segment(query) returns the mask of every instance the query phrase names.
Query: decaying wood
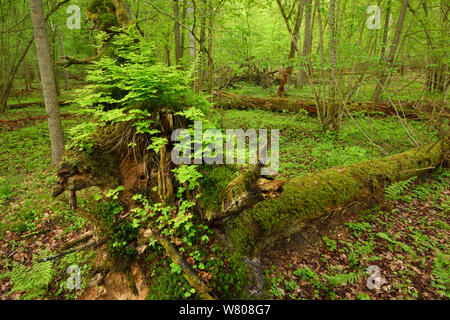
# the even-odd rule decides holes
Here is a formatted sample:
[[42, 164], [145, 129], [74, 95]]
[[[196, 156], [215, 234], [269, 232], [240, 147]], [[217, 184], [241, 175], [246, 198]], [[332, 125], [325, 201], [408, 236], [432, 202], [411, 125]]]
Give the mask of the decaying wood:
[[253, 165], [238, 176], [229, 183], [225, 190], [225, 195], [221, 205], [221, 210], [218, 212], [208, 212], [206, 216], [209, 222], [215, 224], [219, 222], [222, 223], [226, 220], [240, 213], [254, 204], [268, 198], [277, 197], [281, 192], [284, 181], [264, 178], [260, 176], [261, 163], [257, 165]]
[[[220, 108], [227, 109], [237, 109], [242, 110], [255, 109], [271, 111], [275, 112], [280, 111], [298, 112], [303, 109], [311, 116], [317, 115], [317, 108], [314, 101], [283, 98], [262, 98], [236, 95], [232, 93], [221, 91], [213, 91], [215, 105]], [[398, 113], [402, 116], [409, 118], [417, 118], [419, 115], [437, 113], [438, 109], [443, 111], [442, 117], [450, 117], [449, 109], [438, 104], [425, 102], [399, 102], [394, 105], [388, 103], [378, 102], [347, 102], [349, 111], [367, 111], [371, 112], [376, 111], [388, 115], [394, 115]]]
[[[29, 107], [36, 106], [44, 106], [44, 101], [38, 101], [34, 102], [23, 103], [13, 104], [8, 104], [8, 109], [16, 109]], [[63, 106], [69, 105], [73, 102], [67, 101], [62, 100], [58, 102], [58, 103], [60, 107]]]
[[382, 191], [388, 184], [398, 181], [404, 180], [428, 171], [443, 163], [448, 165], [449, 157], [449, 140], [439, 142], [412, 149], [402, 153], [377, 160], [328, 169], [315, 174], [293, 178], [286, 182], [283, 187], [283, 191], [278, 197], [259, 202], [225, 222], [223, 230], [234, 250], [249, 256], [255, 255], [258, 251], [270, 245], [273, 241], [290, 235], [304, 227], [307, 223], [326, 215], [331, 211], [338, 210], [353, 201], [363, 201]]
[[71, 241], [64, 243], [59, 249], [59, 251], [64, 251], [78, 245], [87, 241], [93, 237], [94, 235], [92, 231], [90, 231], [83, 234], [79, 237]]
[[106, 238], [99, 240], [92, 240], [83, 245], [81, 245], [77, 247], [62, 251], [58, 253], [48, 257], [35, 260], [39, 263], [48, 261], [53, 260], [71, 253], [76, 252], [77, 252], [88, 249], [88, 248], [101, 246], [106, 240]]

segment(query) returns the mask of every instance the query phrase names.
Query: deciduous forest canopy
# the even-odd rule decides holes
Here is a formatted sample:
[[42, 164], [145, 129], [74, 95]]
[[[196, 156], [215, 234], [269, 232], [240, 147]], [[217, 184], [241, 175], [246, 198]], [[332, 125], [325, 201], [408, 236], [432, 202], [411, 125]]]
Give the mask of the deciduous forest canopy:
[[450, 299], [449, 244], [450, 217], [449, 124], [449, 2], [440, 0], [57, 0], [0, 0], [0, 299], [196, 299], [269, 299], [292, 300], [315, 299]]

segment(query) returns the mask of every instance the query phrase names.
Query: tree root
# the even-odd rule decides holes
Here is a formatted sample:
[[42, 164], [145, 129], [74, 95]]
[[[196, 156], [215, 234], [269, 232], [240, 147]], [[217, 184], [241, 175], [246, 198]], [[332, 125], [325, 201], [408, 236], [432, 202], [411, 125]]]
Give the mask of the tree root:
[[85, 244], [74, 248], [63, 251], [48, 257], [35, 260], [39, 263], [48, 261], [53, 260], [66, 255], [74, 252], [78, 252], [92, 247], [97, 247], [103, 244], [106, 240], [106, 238], [104, 238], [99, 241], [93, 240], [92, 240]]
[[90, 231], [83, 234], [79, 237], [73, 240], [63, 244], [59, 249], [60, 251], [64, 251], [67, 250], [87, 241], [93, 237], [94, 235], [92, 231]]

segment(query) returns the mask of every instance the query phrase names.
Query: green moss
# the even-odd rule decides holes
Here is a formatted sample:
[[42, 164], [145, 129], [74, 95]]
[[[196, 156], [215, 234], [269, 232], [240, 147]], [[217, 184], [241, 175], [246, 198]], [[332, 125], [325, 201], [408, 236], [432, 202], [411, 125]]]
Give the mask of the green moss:
[[88, 11], [88, 17], [93, 21], [97, 28], [103, 31], [107, 31], [113, 26], [118, 26], [118, 20], [116, 14], [116, 8], [111, 0], [92, 0], [89, 4], [87, 11]]
[[224, 198], [225, 193], [224, 193], [227, 186], [233, 179], [237, 174], [237, 168], [234, 166], [220, 166], [212, 168], [207, 166], [207, 169], [203, 171], [203, 178], [200, 185], [201, 193], [200, 200], [203, 208], [208, 211], [216, 212], [220, 210], [220, 206]]
[[88, 6], [88, 11], [95, 14], [99, 14], [107, 12], [113, 12], [115, 11], [115, 7], [111, 0], [91, 0], [91, 1]]
[[118, 21], [116, 15], [111, 13], [104, 13], [100, 15], [98, 19], [99, 22], [99, 26], [101, 30], [109, 30], [111, 27], [116, 26], [118, 25]]
[[209, 267], [214, 267], [211, 272], [213, 274], [209, 284], [219, 298], [227, 300], [232, 299], [248, 299], [248, 289], [252, 284], [248, 268], [243, 261], [242, 256], [236, 253], [230, 255], [225, 249], [221, 248], [217, 255], [217, 259], [212, 260], [208, 264]]
[[434, 167], [440, 163], [442, 157], [441, 144], [436, 144], [413, 149], [397, 155], [374, 161], [328, 169], [313, 175], [297, 177], [290, 180], [284, 185], [284, 190], [278, 198], [263, 201], [245, 211], [239, 216], [227, 222], [226, 228], [234, 249], [244, 254], [252, 256], [259, 249], [264, 247], [274, 239], [289, 235], [303, 226], [309, 221], [318, 217], [330, 210], [356, 200], [361, 200], [392, 182], [406, 179], [412, 176], [422, 173], [424, 168]]
[[97, 221], [101, 231], [104, 235], [108, 237], [107, 243], [109, 252], [113, 258], [120, 258], [121, 260], [128, 261], [136, 256], [137, 252], [133, 245], [137, 238], [139, 230], [133, 227], [129, 220], [120, 218], [120, 214], [123, 209], [115, 199], [110, 201], [102, 202], [98, 202], [97, 206], [96, 215]]
[[[190, 291], [192, 287], [188, 283], [181, 273], [173, 273], [170, 267], [170, 260], [166, 257], [164, 259], [164, 254], [155, 250], [155, 251], [150, 254], [151, 266], [150, 265], [151, 275], [148, 288], [149, 290], [146, 299], [149, 300], [165, 300], [176, 299], [174, 300], [186, 299], [185, 293]], [[195, 294], [189, 297], [189, 299], [199, 299], [199, 297]]]

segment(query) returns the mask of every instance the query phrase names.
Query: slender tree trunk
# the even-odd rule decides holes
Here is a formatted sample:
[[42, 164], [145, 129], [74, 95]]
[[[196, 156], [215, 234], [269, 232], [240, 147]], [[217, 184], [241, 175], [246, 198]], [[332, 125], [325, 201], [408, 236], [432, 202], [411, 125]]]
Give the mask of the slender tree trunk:
[[[298, 7], [296, 23], [294, 27], [293, 34], [294, 39], [297, 39], [301, 25], [305, 0], [299, 0], [299, 5]], [[284, 86], [286, 85], [288, 78], [292, 73], [293, 69], [293, 66], [288, 66], [285, 70], [284, 74], [279, 87], [278, 90], [278, 94], [281, 98], [285, 93]], [[291, 39], [291, 43], [290, 50], [288, 57], [288, 60], [292, 60], [294, 58], [296, 49], [295, 48], [295, 44]], [[278, 6], [280, 7], [280, 11], [283, 8], [281, 2], [277, 0]]]
[[[305, 30], [303, 48], [303, 57], [307, 57], [310, 53], [311, 52], [312, 38], [312, 0], [306, 0], [305, 17]], [[306, 82], [306, 72], [307, 71], [302, 68], [299, 73], [297, 84], [299, 88], [302, 88], [303, 86]]]
[[386, 11], [385, 21], [384, 26], [382, 39], [381, 44], [381, 50], [380, 55], [382, 59], [384, 61], [388, 35], [389, 27], [390, 16], [391, 8], [391, 0], [387, 0]]
[[[68, 72], [66, 68], [63, 68], [64, 81], [65, 85], [65, 89], [66, 91], [70, 90], [70, 84]], [[61, 56], [65, 56], [64, 44], [63, 43], [62, 37], [62, 33], [59, 29], [58, 32], [58, 39], [59, 43], [60, 51]]]
[[30, 64], [29, 64], [27, 60], [23, 61], [23, 68], [24, 72], [25, 88], [27, 90], [32, 89], [33, 76]]
[[208, 93], [211, 94], [213, 90], [214, 80], [213, 48], [213, 36], [214, 14], [214, 10], [211, 1], [209, 1], [209, 20], [208, 41], [208, 51], [211, 57], [212, 58], [208, 60]]
[[330, 65], [331, 71], [329, 85], [329, 93], [327, 118], [327, 124], [326, 122], [327, 129], [333, 130], [337, 129], [338, 125], [336, 121], [337, 109], [338, 107], [336, 103], [336, 79], [337, 75], [336, 68], [337, 45], [336, 30], [336, 15], [335, 0], [330, 0], [329, 22], [330, 34], [330, 42], [329, 46], [330, 54]]
[[[401, 36], [407, 10], [408, 0], [402, 0], [402, 5], [398, 19], [395, 33], [389, 53], [386, 60], [386, 67], [389, 68], [392, 64], [394, 60], [397, 49]], [[382, 76], [378, 80], [378, 82], [371, 101], [378, 102], [380, 97], [381, 92], [388, 78], [388, 76], [383, 72]]]
[[[51, 57], [52, 62], [56, 61], [57, 59], [57, 50], [55, 42], [56, 44], [57, 29], [55, 24], [54, 24], [52, 19], [50, 17], [49, 21], [51, 33], [51, 41], [50, 45]], [[55, 78], [56, 91], [58, 96], [60, 96], [59, 76], [57, 67], [55, 63], [53, 63], [53, 66]], [[47, 1], [48, 11], [53, 10], [56, 5], [56, 1], [54, 0], [52, 2], [52, 7], [50, 7], [50, 1]]]
[[47, 115], [50, 134], [52, 158], [52, 164], [57, 165], [62, 159], [64, 148], [64, 140], [63, 131], [57, 96], [53, 64], [51, 60], [48, 38], [46, 27], [42, 0], [29, 0], [30, 12], [34, 33], [34, 37], [39, 65], [42, 86], [46, 111]]
[[203, 0], [202, 3], [200, 31], [199, 51], [200, 55], [199, 54], [198, 76], [197, 90], [198, 92], [202, 91], [203, 87], [203, 83], [205, 76], [205, 70], [204, 66], [205, 62], [204, 56], [205, 52], [206, 34], [206, 27], [207, 5], [207, 1]]
[[180, 14], [179, 1], [177, 0], [173, 0], [174, 23], [174, 32], [175, 52], [175, 65], [179, 65], [181, 57], [181, 43], [180, 30], [180, 26], [179, 22]]
[[[181, 60], [183, 58], [185, 49], [185, 28], [182, 28], [180, 38], [181, 36], [180, 43], [181, 49], [180, 56]], [[187, 2], [188, 1], [184, 0], [183, 4], [182, 15], [181, 19], [183, 24], [184, 26], [186, 22], [187, 6]]]

